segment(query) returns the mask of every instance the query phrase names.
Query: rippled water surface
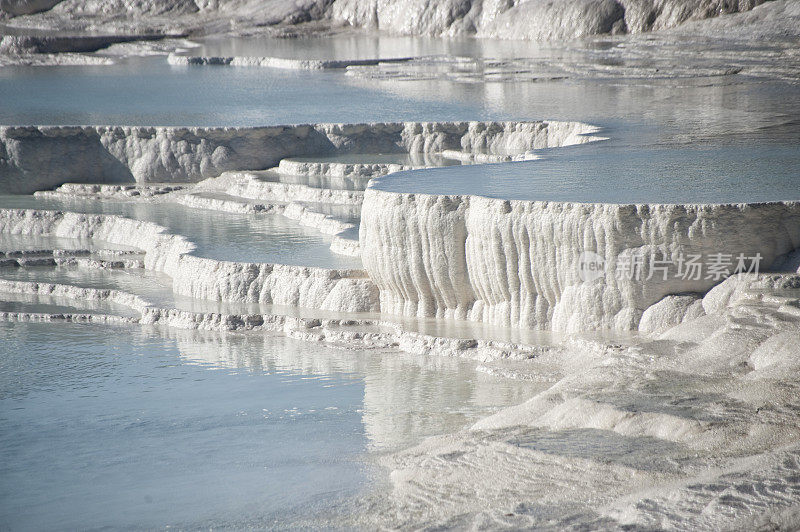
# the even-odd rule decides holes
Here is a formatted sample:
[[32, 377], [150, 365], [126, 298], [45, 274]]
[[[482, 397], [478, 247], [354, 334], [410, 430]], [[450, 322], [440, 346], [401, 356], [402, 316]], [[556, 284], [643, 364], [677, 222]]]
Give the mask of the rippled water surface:
[[2, 323], [0, 333], [0, 521], [16, 529], [56, 530], [81, 528], [242, 527], [267, 528], [289, 522], [309, 523], [341, 517], [340, 504], [374, 482], [376, 469], [366, 454], [368, 450], [386, 450], [413, 443], [425, 435], [454, 430], [500, 406], [521, 401], [533, 392], [530, 386], [474, 372], [470, 363], [444, 359], [421, 359], [397, 353], [368, 353], [343, 350], [263, 335], [207, 335], [175, 330], [114, 326]]

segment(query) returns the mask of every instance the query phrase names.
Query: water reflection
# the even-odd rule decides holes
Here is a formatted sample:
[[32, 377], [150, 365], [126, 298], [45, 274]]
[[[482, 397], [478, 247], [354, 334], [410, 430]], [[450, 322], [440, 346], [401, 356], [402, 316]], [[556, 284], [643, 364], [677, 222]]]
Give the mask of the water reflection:
[[127, 307], [111, 302], [104, 301], [82, 300], [57, 296], [9, 293], [0, 290], [0, 312], [42, 314], [93, 314], [134, 318], [139, 318], [141, 314]]
[[748, 79], [724, 79], [710, 80], [692, 79], [670, 80], [626, 80], [624, 84], [615, 81], [587, 80], [563, 82], [462, 84], [444, 80], [395, 81], [353, 80], [353, 85], [366, 85], [407, 95], [454, 94], [476, 106], [524, 119], [546, 118], [582, 121], [601, 126], [609, 141], [565, 149], [543, 150], [544, 160], [506, 164], [469, 166], [396, 174], [372, 182], [393, 191], [450, 194], [469, 193], [501, 198], [596, 202], [740, 202], [800, 199], [798, 173], [800, 166], [800, 121], [796, 121], [796, 109], [800, 104], [800, 88], [795, 84]]
[[451, 431], [501, 406], [522, 401], [535, 391], [529, 384], [509, 382], [476, 373], [469, 362], [440, 358], [422, 358], [386, 351], [351, 351], [261, 334], [212, 334], [161, 328], [59, 324], [0, 323], [0, 516], [1, 521], [11, 527], [44, 530], [80, 528], [271, 528], [318, 519], [333, 527], [342, 508], [338, 505], [384, 477], [369, 464], [368, 449], [382, 451], [413, 443], [429, 434]]
[[316, 379], [324, 379], [331, 375], [346, 373], [357, 374], [364, 384], [364, 402], [362, 420], [371, 448], [385, 450], [407, 446], [429, 435], [454, 431], [504, 406], [521, 402], [535, 393], [537, 385], [528, 382], [516, 381], [477, 372], [473, 361], [437, 356], [423, 357], [391, 350], [372, 350], [355, 355], [352, 350], [328, 348], [321, 357], [318, 350], [303, 343], [287, 342], [280, 351], [264, 348], [276, 340], [259, 334], [220, 335], [170, 329], [163, 332], [176, 340], [183, 359], [212, 368], [246, 369], [255, 372], [290, 372]]
[[0, 195], [0, 208], [25, 208], [119, 215], [160, 225], [173, 234], [182, 235], [196, 245], [195, 255], [226, 261], [259, 262], [346, 269], [362, 267], [360, 259], [336, 254], [330, 250], [331, 237], [279, 215], [267, 214], [241, 214], [195, 209], [172, 203], [102, 201], [81, 198], [57, 199], [28, 196]]

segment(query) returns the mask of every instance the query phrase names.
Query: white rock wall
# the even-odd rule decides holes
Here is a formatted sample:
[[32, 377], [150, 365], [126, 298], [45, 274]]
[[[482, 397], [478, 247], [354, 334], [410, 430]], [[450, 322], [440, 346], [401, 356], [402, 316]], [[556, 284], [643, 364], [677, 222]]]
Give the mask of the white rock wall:
[[[382, 311], [399, 314], [467, 318], [505, 326], [573, 331], [604, 329], [628, 330], [637, 328], [643, 311], [669, 294], [707, 291], [721, 280], [710, 279], [685, 280], [677, 275], [675, 264], [665, 274], [657, 269], [650, 280], [649, 257], [637, 279], [617, 271], [618, 257], [639, 253], [661, 260], [677, 253], [701, 254], [704, 264], [713, 252], [763, 256], [761, 268], [767, 267], [779, 256], [800, 246], [800, 203], [737, 205], [621, 205], [510, 201], [473, 197], [388, 193], [368, 187], [363, 205], [360, 238], [363, 264], [379, 288]], [[588, 281], [581, 280], [577, 264], [583, 251], [595, 252], [605, 260], [606, 276]]]
[[722, 0], [519, 0], [336, 0], [331, 9], [333, 20], [395, 34], [448, 36], [473, 35], [486, 38], [544, 40], [569, 39], [607, 33], [637, 33], [677, 26], [688, 20], [704, 19], [724, 14], [750, 10], [763, 1], [755, 0], [726, 1]]
[[11, 17], [30, 14], [50, 9], [62, 0], [0, 0], [0, 20], [2, 20], [4, 15], [9, 18]]
[[46, 24], [51, 27], [88, 26], [118, 33], [137, 31], [160, 34], [186, 32], [203, 28], [207, 31], [233, 28], [241, 32], [270, 25], [291, 25], [312, 21], [321, 26], [347, 24], [396, 34], [461, 36], [468, 35], [506, 39], [562, 39], [614, 32], [639, 32], [672, 27], [687, 21], [750, 10], [764, 0], [415, 0], [139, 0], [135, 1], [85, 0], [0, 0], [0, 19], [46, 11], [40, 15], [27, 17], [32, 24]]
[[367, 189], [360, 227], [360, 243], [364, 267], [380, 289], [381, 311], [412, 316], [442, 316], [465, 318], [477, 299], [467, 270], [466, 247], [467, 230], [466, 224], [468, 201], [460, 197], [382, 193]]
[[101, 126], [0, 126], [0, 193], [25, 193], [52, 188], [67, 182], [96, 183], [196, 182], [232, 170], [254, 170], [270, 168], [286, 157], [354, 152], [366, 153], [411, 152], [429, 153], [449, 149], [473, 151], [490, 146], [494, 149], [523, 150], [538, 144], [546, 143], [551, 136], [574, 136], [595, 131], [591, 126], [570, 122], [487, 122], [410, 123], [330, 124], [244, 128], [192, 128]]

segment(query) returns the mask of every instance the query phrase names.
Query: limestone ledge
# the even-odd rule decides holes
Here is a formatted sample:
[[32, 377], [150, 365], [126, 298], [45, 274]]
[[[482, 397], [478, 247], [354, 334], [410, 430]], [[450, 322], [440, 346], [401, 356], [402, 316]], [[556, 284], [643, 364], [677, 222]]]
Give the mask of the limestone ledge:
[[53, 188], [64, 183], [194, 183], [229, 171], [260, 170], [274, 167], [287, 157], [331, 155], [346, 153], [439, 153], [444, 151], [513, 153], [589, 140], [585, 135], [596, 132], [598, 128], [577, 122], [405, 122], [391, 123], [294, 125], [242, 128], [95, 126], [0, 126], [0, 193], [26, 193]]
[[[719, 278], [682, 279], [674, 262], [665, 271], [651, 271], [649, 259], [642, 265], [638, 279], [616, 271], [621, 259], [639, 254], [661, 261], [680, 254], [699, 254], [705, 264], [715, 252], [750, 257], [760, 254], [762, 271], [800, 246], [800, 202], [712, 205], [630, 205], [513, 201], [480, 197], [393, 193], [369, 187], [365, 193], [360, 234], [363, 265], [380, 290], [381, 311], [409, 316], [448, 317], [481, 321], [496, 325], [570, 332], [601, 329], [636, 330], [645, 310], [671, 294], [704, 293], [723, 280]], [[604, 261], [605, 275], [595, 279], [582, 280], [577, 263], [584, 252], [596, 252]], [[656, 330], [660, 321], [677, 319], [651, 316], [645, 321]], [[662, 309], [669, 314], [679, 311]]]
[[178, 294], [200, 299], [219, 301], [270, 303], [342, 312], [378, 311], [378, 295], [375, 286], [362, 270], [339, 270], [271, 264], [227, 262], [190, 255], [195, 246], [181, 236], [167, 233], [165, 229], [155, 224], [112, 215], [94, 215], [55, 211], [0, 209], [0, 233], [23, 235], [46, 235], [67, 238], [94, 239], [138, 248], [145, 252], [144, 267], [149, 270], [165, 273], [173, 279], [173, 291]]

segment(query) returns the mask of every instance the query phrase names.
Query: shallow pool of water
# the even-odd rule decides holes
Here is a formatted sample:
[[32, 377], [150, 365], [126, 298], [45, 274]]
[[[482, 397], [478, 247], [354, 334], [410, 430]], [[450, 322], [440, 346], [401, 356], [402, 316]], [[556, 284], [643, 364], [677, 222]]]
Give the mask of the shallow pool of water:
[[[164, 274], [141, 269], [99, 269], [70, 266], [28, 266], [24, 267], [0, 267], [0, 279], [28, 282], [62, 284], [84, 288], [103, 289], [114, 289], [142, 297], [148, 304], [161, 308], [201, 313], [242, 314], [262, 314], [277, 313], [283, 315], [299, 315], [308, 316], [318, 313], [313, 310], [302, 310], [291, 307], [282, 307], [263, 303], [226, 302], [202, 300], [174, 294], [172, 279]], [[67, 300], [73, 307], [76, 300]], [[41, 309], [37, 312], [47, 312]]]
[[396, 353], [354, 352], [264, 335], [213, 335], [184, 331], [118, 326], [1, 323], [0, 336], [0, 521], [13, 528], [45, 530], [83, 528], [243, 528], [266, 528], [304, 520], [331, 519], [339, 503], [355, 496], [375, 479], [368, 450], [389, 450], [418, 441], [426, 435], [453, 430], [504, 405], [521, 401], [534, 391], [531, 386], [474, 372], [470, 363], [447, 359], [424, 359]]
[[[219, 260], [272, 263], [340, 269], [362, 268], [360, 259], [335, 254], [330, 249], [331, 237], [279, 215], [263, 214], [239, 214], [191, 208], [172, 203], [124, 202], [77, 198], [66, 200], [28, 196], [0, 195], [0, 208], [20, 208], [70, 211], [75, 212], [113, 214], [154, 223], [166, 228], [170, 233], [183, 235], [197, 246], [195, 255]], [[0, 234], [0, 241], [6, 238]]]
[[43, 283], [64, 284], [86, 288], [119, 290], [144, 297], [148, 302], [169, 308], [176, 307], [172, 294], [172, 280], [166, 275], [142, 269], [126, 269], [84, 268], [69, 266], [27, 266], [25, 267], [0, 267], [0, 279], [29, 282]]
[[[796, 118], [800, 89], [796, 84], [747, 77], [725, 76], [670, 79], [570, 79], [557, 81], [460, 83], [447, 78], [392, 80], [352, 78], [340, 71], [296, 71], [254, 67], [170, 66], [161, 58], [130, 59], [114, 66], [10, 68], [0, 69], [0, 124], [37, 124], [97, 123], [159, 125], [257, 125], [308, 122], [352, 122], [402, 120], [546, 119], [578, 120], [599, 125], [611, 142], [547, 155], [548, 160], [520, 165], [449, 169], [430, 174], [430, 179], [395, 181], [397, 188], [407, 185], [437, 188], [445, 181], [450, 194], [462, 191], [500, 197], [619, 202], [707, 202], [797, 199], [792, 189], [800, 189], [800, 123]], [[295, 55], [310, 57], [320, 51], [313, 40], [299, 42]], [[545, 49], [519, 52], [558, 59], [560, 52]]]
[[444, 119], [471, 114], [468, 107], [458, 103], [389, 95], [367, 88], [354, 88], [340, 72], [304, 71], [249, 67], [170, 66], [163, 57], [124, 60], [118, 64], [102, 66], [6, 67], [0, 70], [0, 125], [49, 124], [102, 124], [184, 126], [251, 126], [271, 124], [421, 120]]
[[740, 144], [710, 148], [704, 147], [644, 148], [633, 150], [614, 141], [541, 151], [542, 160], [495, 164], [459, 166], [402, 172], [373, 179], [369, 185], [383, 191], [435, 194], [470, 194], [502, 199], [604, 203], [728, 203], [800, 200], [800, 145], [780, 143], [761, 145]]
[[57, 296], [11, 293], [0, 290], [0, 312], [32, 314], [76, 314], [109, 315], [133, 318], [138, 318], [140, 314], [125, 306], [111, 302], [101, 301], [79, 300]]

